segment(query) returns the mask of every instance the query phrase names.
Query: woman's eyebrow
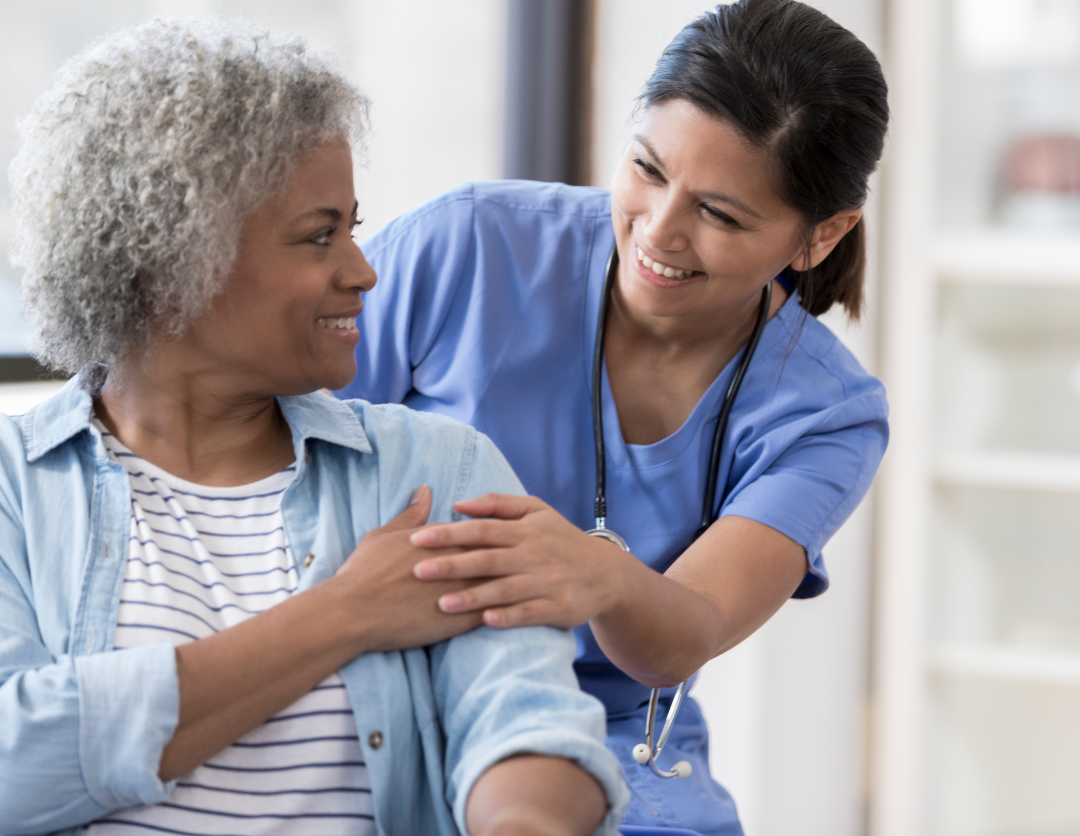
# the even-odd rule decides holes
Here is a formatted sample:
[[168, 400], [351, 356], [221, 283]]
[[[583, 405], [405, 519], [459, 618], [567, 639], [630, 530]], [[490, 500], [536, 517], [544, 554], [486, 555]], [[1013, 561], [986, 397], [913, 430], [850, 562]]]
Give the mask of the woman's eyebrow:
[[[303, 220], [313, 215], [325, 217], [332, 222], [337, 223], [341, 221], [344, 215], [339, 209], [332, 207], [316, 207], [301, 213], [297, 218], [298, 221]], [[358, 210], [358, 201], [354, 201], [351, 213], [351, 217], [355, 217]]]

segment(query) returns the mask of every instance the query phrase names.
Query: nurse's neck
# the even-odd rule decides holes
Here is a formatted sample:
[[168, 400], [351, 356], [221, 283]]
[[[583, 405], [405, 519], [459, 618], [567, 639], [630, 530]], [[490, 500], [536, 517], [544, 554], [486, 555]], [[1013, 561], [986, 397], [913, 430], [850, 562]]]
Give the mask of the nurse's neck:
[[[757, 316], [760, 290], [720, 310], [672, 312], [646, 311], [626, 298], [616, 285], [609, 304], [604, 348], [606, 367], [623, 437], [627, 443], [648, 445], [668, 437], [682, 426], [701, 398], [749, 339]], [[774, 283], [771, 310], [774, 314], [787, 298], [783, 289]]]

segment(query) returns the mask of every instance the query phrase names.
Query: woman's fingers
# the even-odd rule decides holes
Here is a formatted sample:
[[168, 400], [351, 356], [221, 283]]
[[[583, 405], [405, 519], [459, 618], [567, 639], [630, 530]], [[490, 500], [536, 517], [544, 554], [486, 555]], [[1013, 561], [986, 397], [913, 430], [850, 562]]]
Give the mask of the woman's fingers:
[[432, 506], [432, 495], [429, 487], [425, 484], [418, 487], [413, 494], [407, 507], [396, 516], [382, 526], [380, 530], [385, 531], [405, 530], [418, 527], [426, 523]]
[[476, 498], [461, 500], [453, 504], [454, 509], [463, 515], [476, 518], [485, 517], [493, 517], [506, 520], [513, 520], [520, 519], [528, 514], [545, 509], [549, 506], [537, 497], [490, 493]]

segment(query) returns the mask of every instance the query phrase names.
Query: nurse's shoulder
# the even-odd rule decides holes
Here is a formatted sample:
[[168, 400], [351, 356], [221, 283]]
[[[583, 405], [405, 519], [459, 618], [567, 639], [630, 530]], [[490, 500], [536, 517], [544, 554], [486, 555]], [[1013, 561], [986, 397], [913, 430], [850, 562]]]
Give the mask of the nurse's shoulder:
[[887, 416], [888, 408], [884, 386], [879, 379], [867, 371], [853, 353], [833, 331], [816, 317], [810, 315], [792, 300], [781, 309], [776, 318], [786, 333], [786, 339], [780, 343], [784, 354], [783, 365], [791, 368], [795, 378], [802, 381], [803, 394], [811, 396], [816, 393], [824, 403], [842, 403], [853, 399], [865, 401], [867, 408], [879, 413], [882, 418]]

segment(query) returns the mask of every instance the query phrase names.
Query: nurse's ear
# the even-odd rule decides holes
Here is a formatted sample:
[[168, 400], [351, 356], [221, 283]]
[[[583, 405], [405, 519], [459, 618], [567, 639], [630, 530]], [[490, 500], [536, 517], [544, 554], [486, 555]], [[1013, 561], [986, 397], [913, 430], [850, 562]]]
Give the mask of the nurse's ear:
[[801, 272], [816, 267], [828, 256], [846, 234], [851, 231], [862, 216], [862, 208], [840, 211], [814, 227], [810, 239], [800, 253], [791, 263], [791, 269]]

